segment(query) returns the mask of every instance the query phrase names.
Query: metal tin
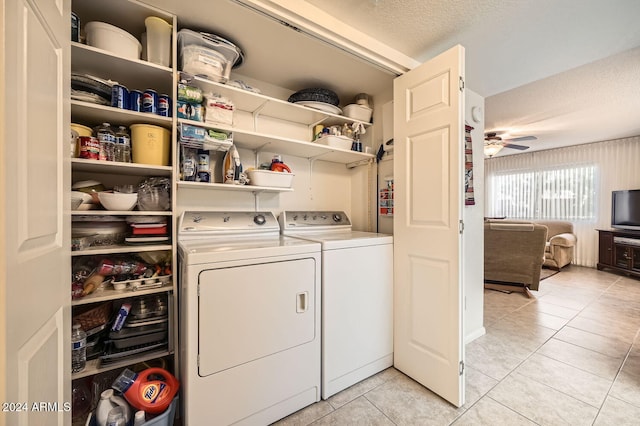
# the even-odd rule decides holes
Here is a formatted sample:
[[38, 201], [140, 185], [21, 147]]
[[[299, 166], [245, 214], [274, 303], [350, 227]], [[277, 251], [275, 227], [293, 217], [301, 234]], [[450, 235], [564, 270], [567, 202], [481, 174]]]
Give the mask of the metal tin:
[[158, 115], [166, 117], [171, 117], [171, 99], [168, 95], [164, 94], [158, 96]]
[[142, 112], [142, 99], [143, 95], [142, 91], [136, 90], [131, 90], [129, 93], [129, 109], [133, 111]]
[[148, 89], [143, 92], [142, 99], [142, 111], [145, 112], [157, 114], [158, 112], [158, 96], [156, 90]]
[[100, 144], [99, 139], [93, 137], [82, 136], [78, 138], [78, 157], [86, 159], [99, 160]]
[[72, 11], [71, 16], [71, 41], [75, 42], [79, 42], [80, 26], [80, 21], [78, 15]]
[[124, 86], [119, 84], [116, 84], [112, 86], [111, 106], [122, 109], [129, 109], [129, 104], [130, 102], [129, 97], [129, 93], [128, 89]]

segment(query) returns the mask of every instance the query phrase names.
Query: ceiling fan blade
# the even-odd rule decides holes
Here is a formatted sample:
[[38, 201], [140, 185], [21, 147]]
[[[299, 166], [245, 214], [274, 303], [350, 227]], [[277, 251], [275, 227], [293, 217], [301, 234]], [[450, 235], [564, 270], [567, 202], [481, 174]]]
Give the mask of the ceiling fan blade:
[[515, 144], [505, 143], [504, 146], [505, 148], [509, 148], [519, 150], [524, 150], [529, 149], [529, 146], [519, 145]]
[[533, 140], [537, 140], [537, 137], [533, 136], [522, 136], [524, 137], [518, 137], [505, 139], [503, 140], [509, 142], [513, 141], [518, 142]]

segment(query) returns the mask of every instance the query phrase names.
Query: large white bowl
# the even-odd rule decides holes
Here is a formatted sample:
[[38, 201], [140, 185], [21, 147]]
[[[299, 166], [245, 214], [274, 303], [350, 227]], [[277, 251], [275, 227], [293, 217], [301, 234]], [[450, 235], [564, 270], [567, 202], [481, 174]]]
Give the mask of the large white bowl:
[[292, 182], [295, 175], [287, 172], [281, 172], [257, 169], [251, 169], [246, 172], [249, 178], [249, 184], [257, 186], [270, 187], [289, 188], [292, 186]]
[[315, 140], [315, 142], [321, 144], [346, 150], [350, 150], [352, 146], [353, 139], [346, 136], [325, 135]]
[[87, 23], [85, 26], [87, 44], [110, 52], [118, 56], [130, 59], [140, 59], [140, 54], [142, 49], [142, 45], [134, 36], [119, 28], [103, 22], [92, 21]]
[[137, 193], [125, 193], [111, 192], [105, 191], [103, 192], [99, 192], [98, 195], [100, 202], [106, 210], [125, 211], [132, 210], [136, 205], [138, 198]]

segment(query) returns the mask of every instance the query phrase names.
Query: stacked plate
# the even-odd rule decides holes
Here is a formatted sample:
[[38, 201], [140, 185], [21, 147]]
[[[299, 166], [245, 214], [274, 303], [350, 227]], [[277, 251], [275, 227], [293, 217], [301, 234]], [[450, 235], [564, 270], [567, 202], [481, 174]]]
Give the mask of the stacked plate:
[[336, 93], [328, 89], [318, 88], [309, 88], [298, 91], [289, 97], [288, 101], [296, 104], [306, 106], [334, 114], [341, 114], [342, 110], [338, 107], [339, 103], [339, 98]]
[[71, 77], [71, 99], [105, 105], [111, 105], [111, 95], [112, 87], [110, 83], [114, 83], [93, 76], [73, 73]]

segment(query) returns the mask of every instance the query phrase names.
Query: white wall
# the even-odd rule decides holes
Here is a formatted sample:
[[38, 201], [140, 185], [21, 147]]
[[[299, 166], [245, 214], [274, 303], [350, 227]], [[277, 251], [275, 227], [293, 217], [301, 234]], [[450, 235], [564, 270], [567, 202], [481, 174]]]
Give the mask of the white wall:
[[465, 308], [464, 324], [465, 344], [486, 333], [483, 323], [484, 287], [484, 230], [483, 226], [484, 218], [484, 156], [483, 152], [484, 132], [484, 118], [479, 123], [472, 120], [471, 109], [475, 107], [480, 108], [484, 111], [484, 98], [474, 92], [466, 89], [466, 108], [465, 114], [467, 124], [475, 128], [471, 132], [473, 144], [473, 176], [475, 205], [465, 206], [463, 211], [464, 229], [463, 248], [464, 264], [463, 277], [465, 285]]

